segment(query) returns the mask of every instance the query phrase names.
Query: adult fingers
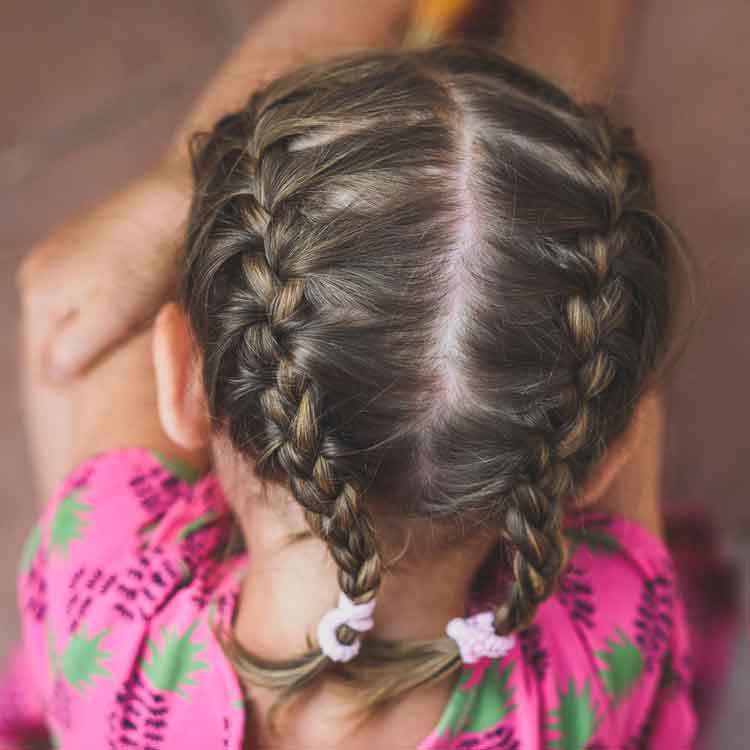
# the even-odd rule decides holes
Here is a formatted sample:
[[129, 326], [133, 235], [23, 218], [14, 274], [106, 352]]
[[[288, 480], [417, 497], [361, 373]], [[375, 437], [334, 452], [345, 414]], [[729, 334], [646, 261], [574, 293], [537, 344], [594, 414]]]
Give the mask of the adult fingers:
[[51, 380], [62, 381], [70, 378], [84, 370], [98, 358], [118, 345], [129, 335], [139, 322], [134, 319], [134, 312], [113, 306], [112, 301], [98, 294], [73, 314], [65, 317], [50, 333], [46, 348], [46, 355], [43, 359], [46, 366], [46, 374]]

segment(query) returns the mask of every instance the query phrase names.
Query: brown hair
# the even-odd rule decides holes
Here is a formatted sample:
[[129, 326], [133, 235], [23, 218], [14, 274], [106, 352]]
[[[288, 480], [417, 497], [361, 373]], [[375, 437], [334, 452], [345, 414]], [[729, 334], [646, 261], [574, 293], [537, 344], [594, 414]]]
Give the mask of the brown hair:
[[[554, 587], [565, 556], [560, 524], [568, 501], [606, 447], [623, 432], [666, 352], [672, 305], [669, 289], [670, 232], [654, 210], [647, 165], [628, 130], [614, 128], [600, 108], [578, 105], [556, 87], [489, 50], [441, 45], [417, 50], [357, 53], [289, 73], [252, 95], [246, 107], [223, 118], [194, 144], [195, 191], [187, 238], [183, 298], [204, 362], [203, 378], [212, 414], [238, 451], [252, 459], [261, 478], [285, 483], [305, 512], [311, 531], [325, 541], [338, 567], [340, 588], [356, 603], [371, 600], [380, 586], [383, 566], [373, 509], [382, 504], [404, 516], [493, 525], [501, 542], [513, 580], [496, 616], [496, 631], [505, 635], [525, 626]], [[242, 679], [294, 695], [329, 670], [355, 683], [368, 709], [459, 669], [460, 657], [452, 640], [394, 644], [367, 637], [356, 660], [336, 666], [316, 648], [284, 663], [264, 661], [230, 642], [228, 651]], [[359, 634], [342, 627], [339, 639], [349, 643]]]

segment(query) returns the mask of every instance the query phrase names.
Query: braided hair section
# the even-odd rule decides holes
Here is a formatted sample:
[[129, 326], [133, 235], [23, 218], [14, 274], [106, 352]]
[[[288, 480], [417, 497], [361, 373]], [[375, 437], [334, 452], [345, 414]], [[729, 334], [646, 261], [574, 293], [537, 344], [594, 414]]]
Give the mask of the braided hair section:
[[[374, 530], [356, 472], [346, 462], [330, 419], [325, 418], [324, 393], [297, 364], [294, 347], [309, 313], [305, 279], [289, 268], [290, 244], [303, 230], [305, 219], [296, 209], [294, 191], [288, 188], [281, 200], [273, 196], [280, 149], [275, 141], [267, 141], [260, 150], [247, 135], [256, 132], [259, 102], [257, 95], [244, 111], [221, 119], [206, 150], [197, 155], [198, 171], [209, 174], [211, 180], [223, 180], [222, 202], [210, 206], [189, 246], [195, 248], [208, 241], [222, 250], [217, 256], [213, 293], [221, 289], [214, 329], [202, 332], [206, 337], [220, 333], [222, 343], [205, 358], [204, 377], [214, 409], [214, 417], [228, 420], [229, 437], [238, 448], [248, 450], [247, 435], [253, 435], [252, 453], [259, 476], [287, 483], [295, 500], [303, 507], [310, 530], [325, 541], [337, 567], [340, 590], [356, 605], [372, 601], [381, 583], [381, 562]], [[292, 693], [319, 673], [328, 661], [316, 650], [287, 664], [284, 679], [258, 662], [253, 669], [255, 680], [277, 686], [280, 679]], [[345, 624], [339, 627], [335, 636], [342, 644], [351, 644], [362, 635]], [[212, 159], [211, 148], [221, 155], [209, 168], [204, 161]], [[188, 288], [185, 295], [195, 298], [201, 290]], [[206, 192], [217, 192], [215, 185], [209, 185]]]
[[[639, 296], [630, 277], [618, 274], [618, 257], [636, 246], [644, 217], [641, 213], [649, 173], [644, 159], [636, 152], [631, 130], [614, 128], [602, 108], [592, 105], [582, 109], [593, 147], [586, 164], [601, 217], [593, 231], [579, 233], [576, 244], [565, 249], [566, 277], [576, 279], [570, 295], [560, 301], [564, 333], [568, 337], [571, 356], [568, 382], [560, 389], [560, 397], [547, 422], [558, 426], [540, 441], [528, 464], [532, 467], [525, 480], [511, 490], [504, 523], [513, 579], [506, 602], [496, 612], [496, 631], [503, 635], [530, 625], [538, 606], [553, 592], [566, 560], [563, 523], [566, 507], [574, 500], [586, 468], [602, 458], [608, 443], [628, 425], [638, 399], [648, 385], [647, 374], [654, 370], [663, 352], [660, 342], [666, 338], [666, 330], [648, 330], [667, 318], [664, 301], [655, 295], [657, 309], [638, 310]], [[665, 230], [658, 225], [652, 229], [657, 237]], [[632, 374], [624, 371], [634, 363]]]

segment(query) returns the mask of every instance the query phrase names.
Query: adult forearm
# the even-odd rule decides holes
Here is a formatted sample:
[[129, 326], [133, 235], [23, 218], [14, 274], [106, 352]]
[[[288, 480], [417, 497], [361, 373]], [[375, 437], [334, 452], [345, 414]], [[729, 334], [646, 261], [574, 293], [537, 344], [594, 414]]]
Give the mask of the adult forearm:
[[283, 70], [309, 60], [352, 49], [395, 42], [392, 30], [410, 7], [408, 0], [283, 0], [277, 2], [253, 25], [208, 86], [178, 130], [166, 154], [147, 173], [81, 216], [70, 220], [39, 244], [26, 258], [17, 277], [27, 321], [26, 330], [30, 364], [49, 378], [61, 380], [87, 367], [149, 320], [172, 288], [176, 270], [175, 259], [188, 206], [191, 185], [187, 144], [191, 133], [210, 128], [220, 115], [243, 104], [254, 87]]
[[630, 0], [518, 0], [512, 3], [502, 43], [503, 52], [516, 61], [533, 69], [572, 92], [579, 100], [607, 102], [616, 88], [621, 60], [634, 15], [634, 3]]
[[412, 4], [407, 0], [374, 0], [370, 3], [350, 0], [283, 0], [272, 5], [247, 33], [210, 82], [186, 119], [178, 129], [164, 161], [165, 167], [178, 173], [188, 164], [187, 142], [194, 131], [208, 128], [224, 113], [243, 104], [253, 89], [283, 71], [308, 61], [334, 55], [339, 52], [377, 45], [386, 45], [395, 42], [393, 30]]

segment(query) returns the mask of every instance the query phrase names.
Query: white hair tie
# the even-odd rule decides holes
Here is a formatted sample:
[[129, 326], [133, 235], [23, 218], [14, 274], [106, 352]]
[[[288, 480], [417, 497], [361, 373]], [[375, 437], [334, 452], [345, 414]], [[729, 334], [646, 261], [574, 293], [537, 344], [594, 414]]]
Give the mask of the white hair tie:
[[361, 637], [350, 644], [341, 643], [337, 636], [337, 629], [343, 625], [360, 633], [370, 630], [374, 625], [372, 616], [375, 608], [375, 598], [363, 604], [356, 604], [350, 600], [344, 592], [340, 592], [338, 606], [325, 614], [319, 622], [317, 630], [317, 639], [322, 652], [332, 660], [338, 662], [347, 662], [356, 657], [360, 650], [361, 644]]
[[467, 618], [453, 618], [446, 627], [446, 633], [457, 643], [462, 661], [467, 664], [472, 664], [485, 657], [500, 658], [511, 649], [515, 641], [514, 637], [498, 636], [494, 630], [494, 613], [486, 611]]

